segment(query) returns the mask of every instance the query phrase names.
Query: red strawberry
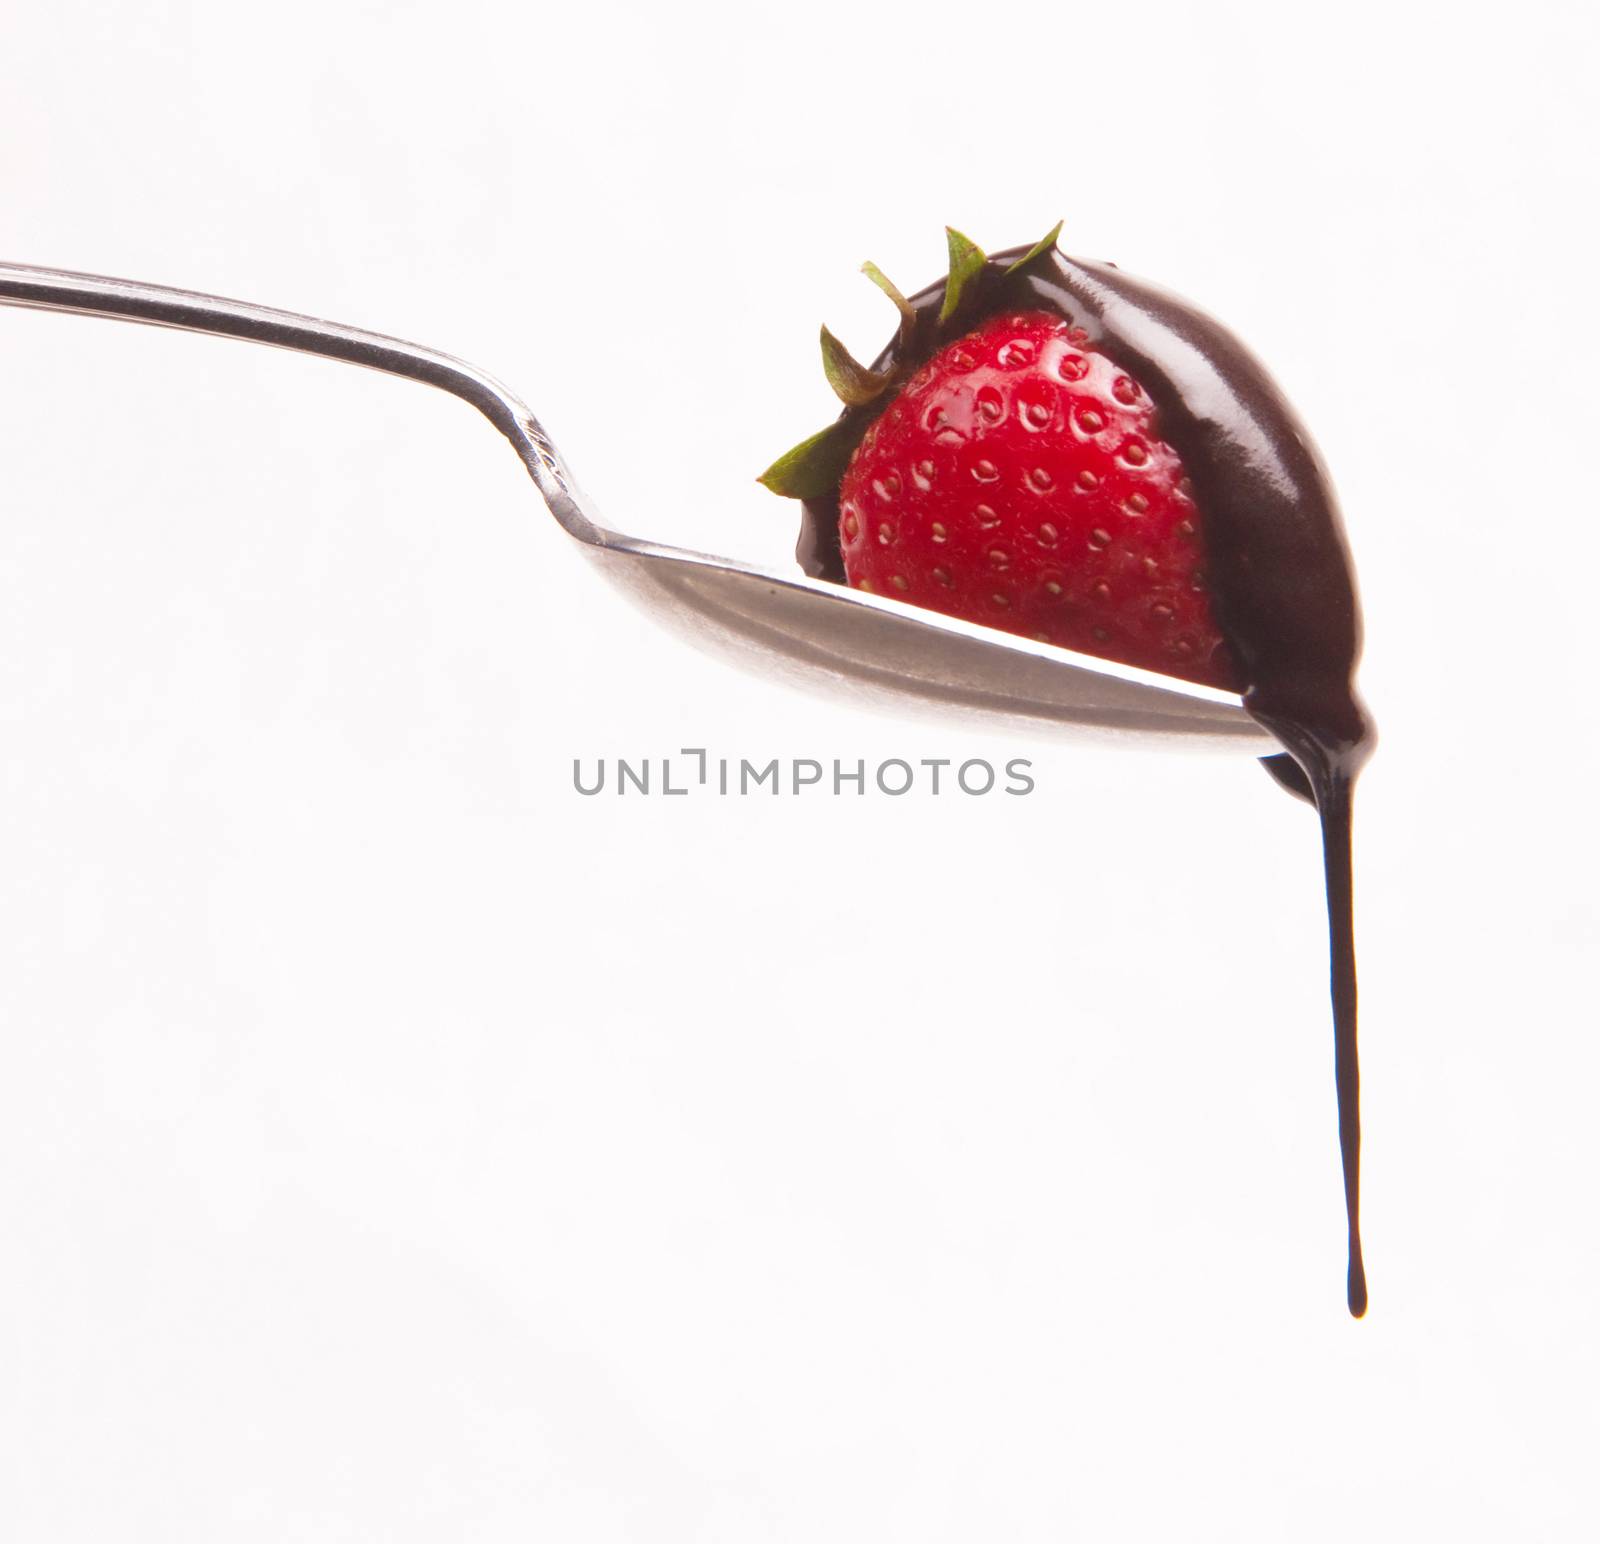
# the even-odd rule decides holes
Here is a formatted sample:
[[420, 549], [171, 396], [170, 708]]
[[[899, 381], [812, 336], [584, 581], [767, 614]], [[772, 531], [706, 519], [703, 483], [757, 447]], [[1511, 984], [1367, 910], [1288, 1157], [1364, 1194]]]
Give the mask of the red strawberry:
[[[782, 456], [760, 479], [775, 492], [804, 501], [798, 557], [806, 572], [1068, 647], [1239, 692], [1244, 708], [1283, 743], [1285, 753], [1263, 759], [1277, 781], [1317, 805], [1323, 827], [1348, 1250], [1347, 1303], [1356, 1318], [1368, 1307], [1359, 1225], [1360, 1137], [1356, 979], [1351, 912], [1351, 787], [1372, 745], [1371, 727], [1351, 681], [1361, 642], [1359, 604], [1334, 494], [1306, 431], [1262, 367], [1224, 327], [1184, 301], [1102, 263], [1079, 262], [1054, 251], [1060, 225], [1032, 249], [990, 257], [952, 230], [948, 279], [907, 300], [870, 264], [866, 270], [901, 310], [900, 333], [868, 370], [823, 329], [823, 368], [846, 409], [834, 424]], [[1205, 581], [1208, 536], [1217, 584], [1214, 612]]]
[[[1041, 310], [1003, 312], [960, 329], [961, 250], [952, 234], [952, 269], [934, 352], [905, 380], [904, 366], [872, 372], [856, 364], [824, 329], [824, 361], [831, 381], [850, 408], [840, 423], [782, 459], [763, 479], [777, 491], [807, 497], [835, 495], [844, 578], [856, 587], [1075, 650], [1221, 687], [1233, 685], [1232, 667], [1205, 590], [1202, 523], [1179, 455], [1162, 439], [1154, 407], [1139, 381], [1090, 344], [1086, 331]], [[916, 320], [909, 304], [875, 270], [868, 269], [903, 309], [902, 345], [909, 343]], [[1012, 267], [1016, 269], [1053, 245], [1054, 234]], [[863, 428], [863, 408], [877, 413]]]

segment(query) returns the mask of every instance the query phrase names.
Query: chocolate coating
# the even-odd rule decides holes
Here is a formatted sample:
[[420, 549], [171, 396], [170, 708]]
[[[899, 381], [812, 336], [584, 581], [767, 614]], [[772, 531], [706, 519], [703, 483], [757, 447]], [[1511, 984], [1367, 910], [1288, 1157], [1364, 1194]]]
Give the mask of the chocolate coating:
[[[1365, 1311], [1367, 1294], [1359, 1231], [1359, 1085], [1351, 884], [1351, 795], [1355, 777], [1374, 744], [1373, 728], [1352, 684], [1361, 646], [1361, 622], [1354, 575], [1336, 498], [1314, 443], [1280, 390], [1245, 346], [1216, 320], [1171, 293], [1112, 267], [1048, 252], [1012, 276], [1003, 270], [1027, 249], [1021, 247], [992, 257], [955, 317], [940, 327], [943, 280], [911, 298], [916, 322], [874, 361], [911, 370], [986, 318], [1004, 311], [1045, 310], [1085, 329], [1092, 345], [1129, 371], [1155, 403], [1161, 435], [1182, 456], [1201, 516], [1215, 617], [1236, 663], [1244, 705], [1284, 746], [1292, 763], [1275, 756], [1268, 769], [1286, 789], [1316, 802], [1323, 824], [1337, 1079], [1349, 1246], [1348, 1303], [1354, 1316]], [[809, 575], [844, 582], [836, 497], [806, 502], [797, 558]], [[884, 403], [844, 412], [862, 435]]]

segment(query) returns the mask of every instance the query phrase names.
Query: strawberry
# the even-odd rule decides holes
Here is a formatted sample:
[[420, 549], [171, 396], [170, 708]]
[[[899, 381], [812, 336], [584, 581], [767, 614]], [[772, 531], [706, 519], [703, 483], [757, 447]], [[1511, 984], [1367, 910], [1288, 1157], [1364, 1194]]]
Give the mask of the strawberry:
[[1356, 1318], [1368, 1307], [1359, 1225], [1360, 1136], [1356, 977], [1351, 909], [1351, 789], [1372, 744], [1372, 728], [1351, 682], [1361, 643], [1360, 609], [1335, 494], [1308, 434], [1262, 366], [1222, 325], [1181, 299], [1105, 264], [1075, 260], [1054, 250], [1060, 225], [1031, 249], [989, 258], [959, 232], [949, 231], [949, 277], [908, 300], [870, 263], [865, 270], [900, 310], [901, 329], [869, 369], [822, 329], [823, 370], [846, 407], [836, 422], [777, 460], [759, 480], [805, 507], [798, 556], [807, 573], [1069, 648], [1227, 689], [1285, 748], [1263, 764], [1284, 787], [1317, 804], [1323, 831], [1348, 1255], [1347, 1304]]
[[1161, 437], [1158, 415], [1143, 385], [1065, 317], [1037, 309], [1002, 309], [986, 317], [971, 315], [974, 281], [986, 277], [989, 305], [1008, 299], [1005, 280], [1053, 248], [1056, 232], [999, 273], [967, 239], [951, 231], [951, 271], [931, 339], [927, 321], [871, 264], [866, 269], [902, 310], [901, 336], [878, 369], [864, 369], [823, 329], [824, 371], [847, 407], [839, 422], [775, 463], [761, 479], [776, 492], [808, 499], [834, 521], [842, 571], [831, 574], [861, 589], [1077, 651], [1223, 688], [1234, 686], [1234, 670], [1205, 588], [1204, 525], [1179, 454]]

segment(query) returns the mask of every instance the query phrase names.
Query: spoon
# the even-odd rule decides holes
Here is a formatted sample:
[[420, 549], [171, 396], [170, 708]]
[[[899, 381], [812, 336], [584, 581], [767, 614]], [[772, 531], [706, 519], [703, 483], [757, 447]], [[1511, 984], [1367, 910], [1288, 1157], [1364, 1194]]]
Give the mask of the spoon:
[[600, 524], [551, 441], [526, 406], [488, 373], [447, 354], [379, 334], [253, 304], [110, 277], [0, 263], [0, 304], [92, 315], [258, 342], [363, 366], [437, 386], [476, 407], [513, 445], [550, 514], [602, 574], [652, 617], [749, 669], [808, 688], [918, 716], [961, 717], [992, 729], [1122, 740], [1189, 749], [1230, 749], [1261, 757], [1279, 748], [1233, 694], [1036, 642], [843, 586], [621, 535]]

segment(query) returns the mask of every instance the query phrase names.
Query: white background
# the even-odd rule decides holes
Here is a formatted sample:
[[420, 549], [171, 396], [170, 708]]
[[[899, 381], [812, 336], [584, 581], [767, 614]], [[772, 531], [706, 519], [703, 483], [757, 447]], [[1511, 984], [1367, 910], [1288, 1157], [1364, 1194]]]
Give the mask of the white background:
[[[12, 8], [0, 63], [0, 253], [241, 296], [412, 336], [483, 362], [525, 394], [615, 527], [785, 564], [795, 515], [750, 479], [831, 413], [813, 342], [820, 319], [870, 354], [894, 317], [854, 269], [869, 255], [911, 289], [939, 274], [945, 221], [998, 248], [1067, 220], [1063, 246], [1165, 281], [1230, 321], [1273, 366], [1336, 469], [1369, 610], [1364, 686], [1384, 732], [1358, 816], [1370, 1316], [1347, 1319], [1317, 848], [1312, 818], [1247, 763], [1035, 745], [852, 713], [734, 673], [636, 620], [569, 550], [501, 441], [465, 407], [414, 385], [246, 346], [60, 316], [0, 311], [0, 1525], [5, 1540], [850, 1541], [1590, 1539], [1600, 1525], [1600, 1241], [1592, 988], [1595, 583], [1592, 6], [867, 6], [62, 3]], [[695, 747], [737, 756], [1034, 758], [1033, 797], [579, 799], [571, 760]]]

